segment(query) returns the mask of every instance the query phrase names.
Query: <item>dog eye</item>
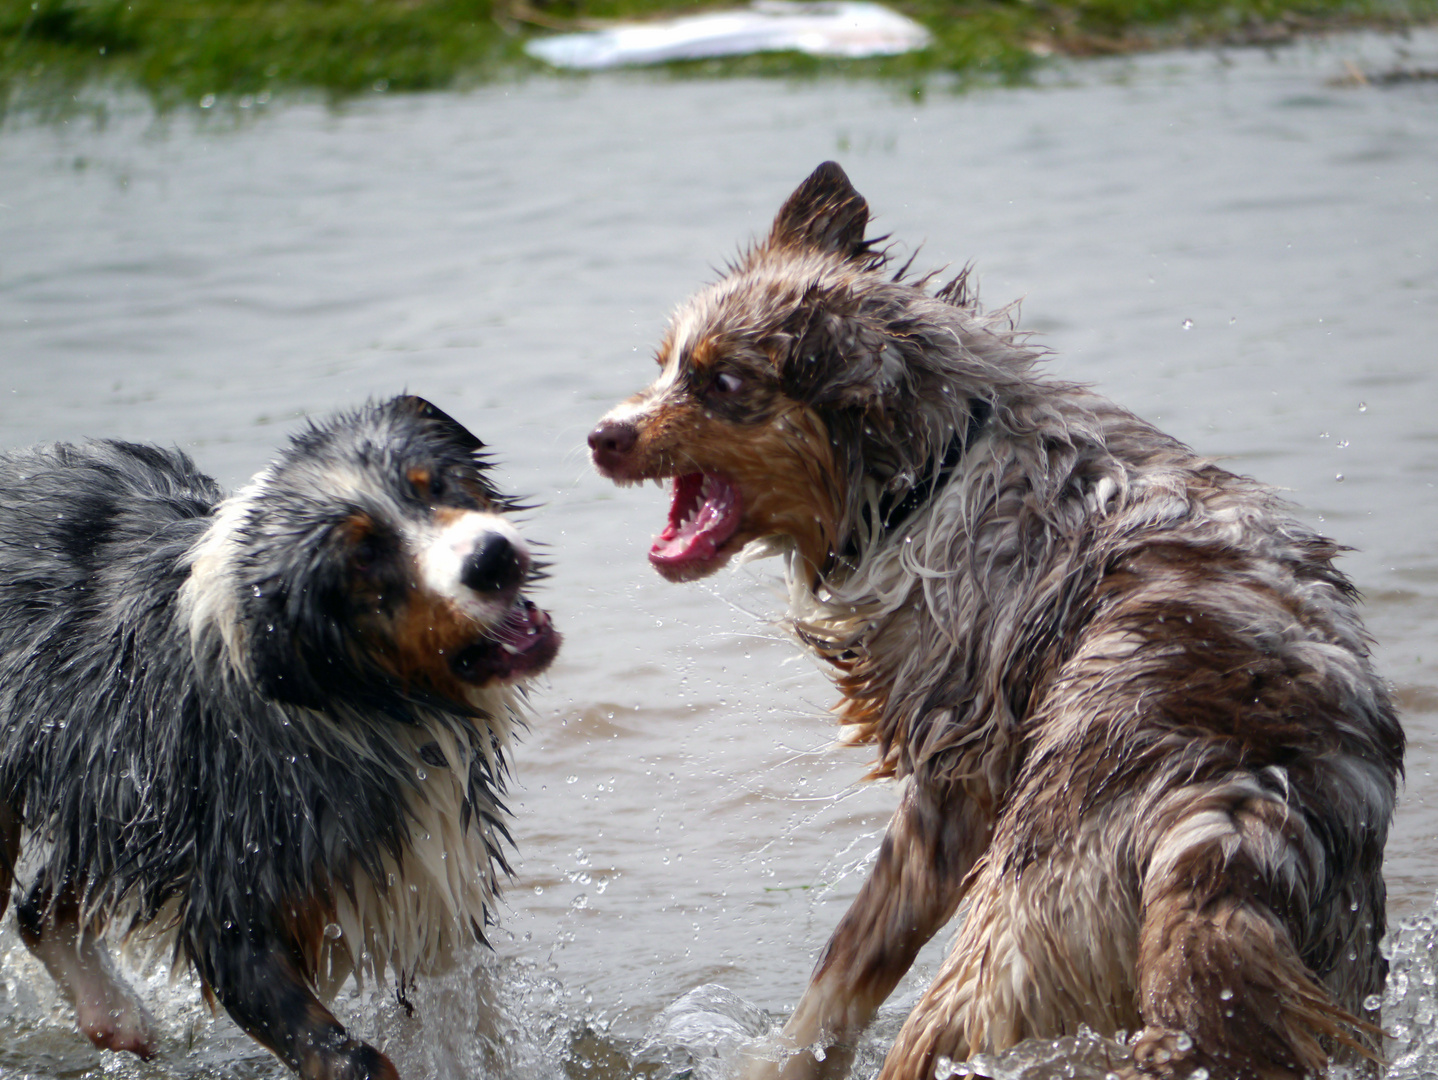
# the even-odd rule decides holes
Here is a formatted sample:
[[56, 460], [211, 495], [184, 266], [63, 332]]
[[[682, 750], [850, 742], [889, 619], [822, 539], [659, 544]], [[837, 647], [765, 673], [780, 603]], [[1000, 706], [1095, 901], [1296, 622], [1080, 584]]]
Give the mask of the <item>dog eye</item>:
[[723, 395], [732, 395], [738, 393], [743, 387], [744, 383], [741, 377], [729, 371], [718, 372], [712, 384], [714, 390]]
[[350, 557], [351, 564], [357, 571], [366, 572], [372, 569], [382, 556], [382, 545], [371, 533], [359, 539], [351, 548]]
[[444, 497], [448, 489], [446, 478], [441, 473], [436, 473], [430, 477], [428, 485], [428, 495], [431, 502], [437, 502]]

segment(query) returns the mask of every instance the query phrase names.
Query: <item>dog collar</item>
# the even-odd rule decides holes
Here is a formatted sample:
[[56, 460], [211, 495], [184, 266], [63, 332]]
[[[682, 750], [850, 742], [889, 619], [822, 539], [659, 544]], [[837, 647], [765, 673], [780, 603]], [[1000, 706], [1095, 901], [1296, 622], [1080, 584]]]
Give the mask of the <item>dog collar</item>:
[[889, 492], [881, 496], [878, 507], [882, 531], [886, 533], [890, 532], [914, 512], [924, 506], [943, 485], [993, 415], [992, 403], [985, 399], [974, 398], [969, 401], [969, 420], [963, 432], [955, 432], [941, 457], [931, 461], [929, 470], [912, 485], [897, 502]]

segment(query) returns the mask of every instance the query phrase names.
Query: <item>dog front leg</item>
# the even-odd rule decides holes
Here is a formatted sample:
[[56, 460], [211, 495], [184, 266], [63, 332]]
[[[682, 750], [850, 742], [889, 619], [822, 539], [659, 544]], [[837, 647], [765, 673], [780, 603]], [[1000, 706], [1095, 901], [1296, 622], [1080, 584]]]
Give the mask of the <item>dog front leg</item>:
[[385, 1055], [369, 1045], [351, 1038], [336, 1018], [318, 1001], [302, 971], [298, 948], [277, 933], [255, 928], [247, 933], [236, 929], [214, 933], [207, 931], [200, 941], [192, 941], [191, 952], [205, 987], [242, 1029], [278, 1056], [304, 1080], [398, 1080], [397, 1070]]
[[156, 1041], [155, 1022], [133, 991], [120, 977], [107, 947], [91, 927], [81, 923], [79, 907], [67, 889], [52, 899], [50, 891], [43, 886], [32, 889], [17, 907], [17, 924], [23, 942], [32, 954], [39, 959], [66, 998], [75, 1008], [77, 1025], [93, 1044], [103, 1049], [131, 1052], [146, 1060], [153, 1055]]
[[959, 785], [940, 785], [917, 775], [910, 783], [884, 837], [875, 866], [825, 947], [805, 992], [780, 1037], [781, 1061], [751, 1058], [742, 1071], [747, 1080], [801, 1080], [843, 1076], [853, 1058], [853, 1043], [909, 968], [920, 950], [958, 908], [965, 876], [989, 840], [991, 821]]

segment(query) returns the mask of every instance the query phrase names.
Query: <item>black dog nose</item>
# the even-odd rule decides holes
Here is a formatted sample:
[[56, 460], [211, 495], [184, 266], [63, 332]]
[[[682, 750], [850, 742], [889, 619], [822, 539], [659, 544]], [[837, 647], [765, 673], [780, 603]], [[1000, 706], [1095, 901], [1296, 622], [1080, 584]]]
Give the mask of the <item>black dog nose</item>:
[[638, 440], [639, 432], [637, 426], [628, 421], [603, 421], [588, 435], [588, 443], [597, 466], [602, 469], [616, 469], [622, 465], [626, 456], [632, 451]]
[[460, 576], [461, 582], [470, 589], [480, 593], [496, 593], [521, 583], [525, 570], [524, 560], [521, 554], [504, 535], [490, 532], [478, 548], [470, 553], [463, 563]]

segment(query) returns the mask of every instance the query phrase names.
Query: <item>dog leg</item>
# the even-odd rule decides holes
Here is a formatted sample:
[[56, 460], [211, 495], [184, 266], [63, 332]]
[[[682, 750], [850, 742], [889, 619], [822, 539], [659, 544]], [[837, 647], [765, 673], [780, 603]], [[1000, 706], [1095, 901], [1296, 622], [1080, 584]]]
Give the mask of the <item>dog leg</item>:
[[1085, 831], [1070, 852], [1053, 851], [1017, 870], [1004, 856], [1013, 849], [1013, 815], [996, 830], [994, 844], [974, 872], [967, 893], [970, 903], [950, 952], [902, 1028], [885, 1059], [879, 1080], [930, 1080], [944, 1057], [959, 1063], [978, 1053], [1002, 1051], [1030, 1037], [1055, 1037], [1074, 1033], [1081, 1025], [1105, 1035], [1141, 1026], [1133, 984], [1139, 926], [1133, 876], [1118, 871], [1100, 830]]
[[1329, 1052], [1343, 1045], [1372, 1058], [1373, 1051], [1357, 1041], [1370, 1033], [1335, 1001], [1304, 962], [1288, 929], [1314, 917], [1308, 906], [1318, 898], [1323, 854], [1300, 817], [1276, 801], [1211, 789], [1193, 800], [1183, 817], [1163, 834], [1153, 850], [1143, 888], [1138, 970], [1140, 1008], [1145, 1025], [1135, 1044], [1135, 1074], [1142, 1077], [1183, 1078], [1202, 1066], [1214, 1080], [1292, 1080], [1325, 1074]]
[[19, 857], [20, 841], [20, 822], [8, 802], [0, 802], [0, 916], [3, 916], [9, 904], [15, 869]]
[[[958, 785], [942, 785], [916, 777], [911, 781], [884, 838], [874, 868], [828, 942], [806, 990], [780, 1037], [785, 1060], [776, 1062], [755, 1057], [746, 1062], [743, 1074], [748, 1080], [779, 1077], [785, 1080], [843, 1076], [853, 1058], [852, 1044], [911, 965], [918, 952], [958, 908], [965, 876], [989, 839], [989, 819]], [[810, 1048], [824, 1046], [822, 1060]]]
[[206, 937], [195, 943], [191, 950], [205, 987], [243, 1030], [278, 1056], [304, 1080], [399, 1080], [395, 1067], [383, 1053], [349, 1036], [342, 1025], [317, 999], [302, 971], [298, 949], [278, 935], [257, 929], [248, 934], [233, 930]]
[[22, 939], [29, 951], [39, 959], [75, 1010], [78, 1028], [97, 1046], [106, 1050], [127, 1051], [147, 1060], [155, 1052], [156, 1023], [130, 987], [120, 977], [107, 947], [92, 928], [81, 923], [78, 903], [65, 891], [51, 903], [49, 891], [43, 887], [31, 890], [17, 908], [17, 923]]

